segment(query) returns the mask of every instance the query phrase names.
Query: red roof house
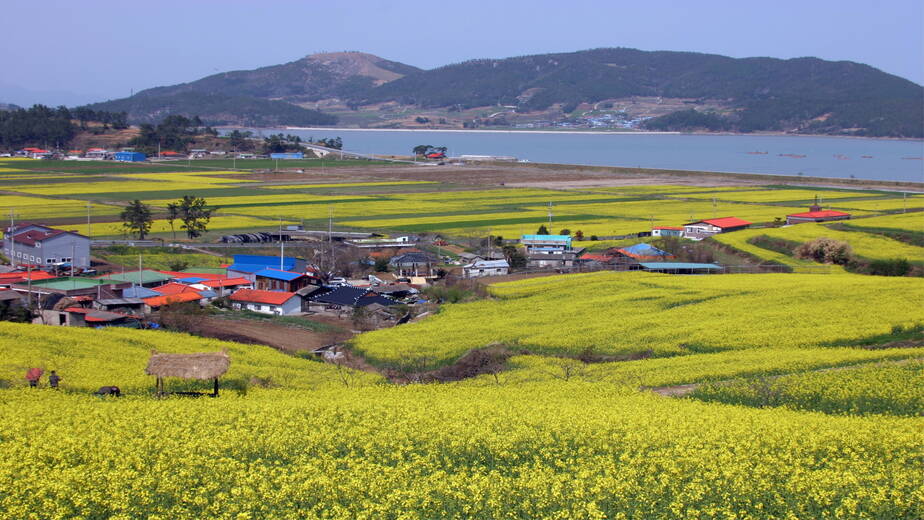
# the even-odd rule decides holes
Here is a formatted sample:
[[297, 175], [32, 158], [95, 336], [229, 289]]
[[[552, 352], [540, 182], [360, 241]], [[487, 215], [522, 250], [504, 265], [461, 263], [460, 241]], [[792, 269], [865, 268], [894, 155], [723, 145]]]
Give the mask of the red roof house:
[[818, 222], [842, 220], [850, 219], [851, 214], [845, 212], [833, 210], [816, 210], [811, 211], [787, 215], [787, 224], [795, 224], [809, 222]]
[[237, 309], [246, 310], [267, 314], [284, 315], [290, 315], [302, 312], [302, 298], [293, 292], [256, 290], [252, 289], [240, 289], [231, 295], [232, 306]]
[[152, 309], [167, 305], [178, 303], [185, 303], [202, 300], [202, 296], [197, 292], [186, 292], [184, 293], [164, 295], [155, 297], [146, 298], [143, 300], [146, 306]]
[[684, 225], [684, 231], [683, 236], [694, 240], [699, 240], [715, 234], [729, 232], [744, 229], [750, 226], [751, 222], [735, 217], [722, 217], [692, 222]]

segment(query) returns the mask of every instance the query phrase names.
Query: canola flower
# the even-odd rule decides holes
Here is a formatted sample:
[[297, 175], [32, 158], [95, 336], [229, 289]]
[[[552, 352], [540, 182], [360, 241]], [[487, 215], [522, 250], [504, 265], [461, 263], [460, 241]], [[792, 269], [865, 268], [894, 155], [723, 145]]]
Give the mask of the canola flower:
[[436, 316], [401, 327], [375, 331], [353, 338], [353, 346], [375, 363], [392, 366], [433, 367], [450, 363], [472, 349], [498, 344], [542, 354], [648, 355], [659, 357], [752, 348], [801, 348], [825, 346], [845, 346], [860, 339], [889, 333], [894, 328], [924, 326], [924, 311], [919, 302], [924, 291], [924, 280], [917, 278], [886, 278], [843, 274], [811, 275], [766, 274], [688, 277], [636, 272], [598, 272], [592, 273], [536, 278], [492, 285], [490, 290], [498, 299], [445, 305]]
[[721, 402], [749, 406], [781, 406], [837, 414], [888, 414], [924, 417], [924, 359], [913, 359], [896, 363], [864, 365], [847, 369], [795, 374], [769, 379], [743, 379], [731, 383], [706, 385], [697, 389], [692, 397], [711, 402]]

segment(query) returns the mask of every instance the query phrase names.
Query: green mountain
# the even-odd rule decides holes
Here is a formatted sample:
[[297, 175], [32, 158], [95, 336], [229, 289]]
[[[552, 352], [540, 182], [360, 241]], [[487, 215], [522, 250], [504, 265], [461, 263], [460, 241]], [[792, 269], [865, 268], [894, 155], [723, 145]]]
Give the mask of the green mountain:
[[182, 115], [188, 117], [199, 116], [208, 125], [268, 126], [297, 126], [330, 125], [336, 124], [337, 118], [332, 115], [304, 108], [284, 101], [272, 100], [248, 96], [226, 94], [222, 92], [205, 92], [188, 91], [154, 95], [137, 95], [127, 98], [88, 105], [87, 108], [98, 111], [127, 112], [131, 123], [156, 123], [171, 115]]
[[299, 126], [336, 124], [335, 116], [304, 108], [294, 104], [341, 97], [360, 96], [379, 85], [420, 71], [414, 67], [358, 52], [313, 54], [293, 62], [246, 71], [234, 71], [212, 75], [193, 82], [144, 90], [129, 98], [90, 105], [93, 110], [126, 111], [133, 123], [158, 121], [171, 114], [178, 114], [190, 117], [197, 114], [208, 124], [230, 124], [246, 126], [271, 126], [290, 125]]
[[[567, 53], [526, 56], [495, 60], [473, 60], [407, 76], [377, 87], [355, 102], [363, 104], [392, 101], [424, 107], [516, 105], [519, 111], [545, 109], [556, 103], [569, 104], [642, 96], [721, 101], [730, 108], [721, 126], [740, 131], [793, 130], [809, 133], [848, 133], [859, 135], [921, 137], [924, 130], [924, 89], [915, 83], [862, 64], [846, 61], [834, 62], [813, 58], [788, 59], [756, 58], [736, 59], [717, 55], [663, 51], [651, 52], [621, 48], [607, 48]], [[675, 129], [692, 128], [679, 124], [665, 125]]]
[[315, 54], [289, 63], [252, 70], [221, 73], [188, 83], [145, 90], [130, 98], [91, 105], [95, 110], [127, 111], [132, 122], [151, 122], [170, 114], [197, 115], [210, 124], [234, 124], [259, 126], [335, 124], [333, 116], [299, 107], [316, 102], [358, 109], [389, 101], [424, 109], [439, 108], [459, 109], [508, 105], [526, 113], [560, 106], [568, 113], [581, 103], [637, 98], [666, 98], [681, 101], [694, 109], [674, 112], [646, 121], [649, 129], [756, 132], [761, 131], [924, 138], [924, 87], [863, 64], [846, 61], [834, 62], [817, 59], [731, 58], [717, 55], [664, 51], [652, 52], [621, 48], [607, 48], [575, 52], [468, 61], [426, 71], [368, 54], [353, 52]]

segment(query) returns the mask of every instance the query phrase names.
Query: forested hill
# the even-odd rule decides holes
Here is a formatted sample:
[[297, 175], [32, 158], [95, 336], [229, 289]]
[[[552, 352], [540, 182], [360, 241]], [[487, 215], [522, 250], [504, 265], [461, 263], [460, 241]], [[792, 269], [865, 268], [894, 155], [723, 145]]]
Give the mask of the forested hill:
[[638, 98], [669, 98], [693, 109], [664, 114], [645, 123], [648, 128], [661, 130], [764, 131], [924, 138], [924, 87], [866, 65], [846, 61], [834, 62], [817, 59], [734, 58], [698, 53], [608, 48], [575, 52], [468, 61], [426, 71], [361, 52], [314, 54], [293, 62], [251, 70], [216, 74], [193, 82], [145, 90], [130, 98], [92, 105], [93, 110], [127, 111], [132, 122], [153, 122], [171, 114], [198, 115], [209, 124], [235, 124], [260, 126], [336, 124], [336, 117], [304, 108], [318, 101], [345, 109], [376, 110], [381, 102], [395, 102], [413, 108], [462, 110], [474, 107], [515, 106], [518, 113], [529, 113], [554, 108], [553, 113], [570, 113], [581, 103]]
[[[636, 96], [654, 96], [724, 101], [731, 108], [721, 123], [728, 129], [743, 131], [780, 130], [799, 130], [812, 133], [851, 133], [860, 135], [921, 137], [924, 130], [924, 89], [915, 83], [862, 64], [844, 61], [832, 62], [814, 58], [789, 59], [753, 58], [736, 59], [717, 55], [663, 51], [651, 52], [620, 48], [610, 48], [567, 53], [536, 55], [494, 60], [473, 60], [407, 76], [374, 88], [358, 102], [364, 104], [393, 100], [422, 107], [512, 105], [523, 111], [543, 109], [557, 103], [570, 104]], [[675, 118], [671, 125], [661, 124], [670, 129], [684, 129], [683, 118]]]
[[304, 108], [294, 104], [332, 98], [347, 98], [364, 97], [367, 92], [379, 85], [421, 71], [415, 67], [359, 52], [313, 54], [292, 62], [250, 70], [234, 71], [212, 75], [193, 82], [144, 90], [129, 98], [90, 105], [93, 109], [127, 111], [131, 121], [138, 123], [159, 121], [168, 115], [198, 116], [210, 124], [231, 124], [247, 126], [286, 126], [333, 125], [338, 121], [335, 116]]

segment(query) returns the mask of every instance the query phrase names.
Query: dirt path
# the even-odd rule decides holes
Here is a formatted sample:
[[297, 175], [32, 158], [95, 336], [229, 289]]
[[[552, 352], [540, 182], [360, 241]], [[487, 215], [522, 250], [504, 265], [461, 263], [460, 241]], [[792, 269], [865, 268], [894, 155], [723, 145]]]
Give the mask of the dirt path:
[[326, 345], [345, 341], [353, 336], [349, 324], [333, 318], [312, 318], [312, 321], [318, 321], [331, 326], [331, 330], [320, 332], [294, 327], [253, 320], [231, 320], [210, 317], [204, 320], [198, 333], [204, 336], [251, 344], [261, 344], [270, 346], [289, 353], [308, 350], [313, 350]]

